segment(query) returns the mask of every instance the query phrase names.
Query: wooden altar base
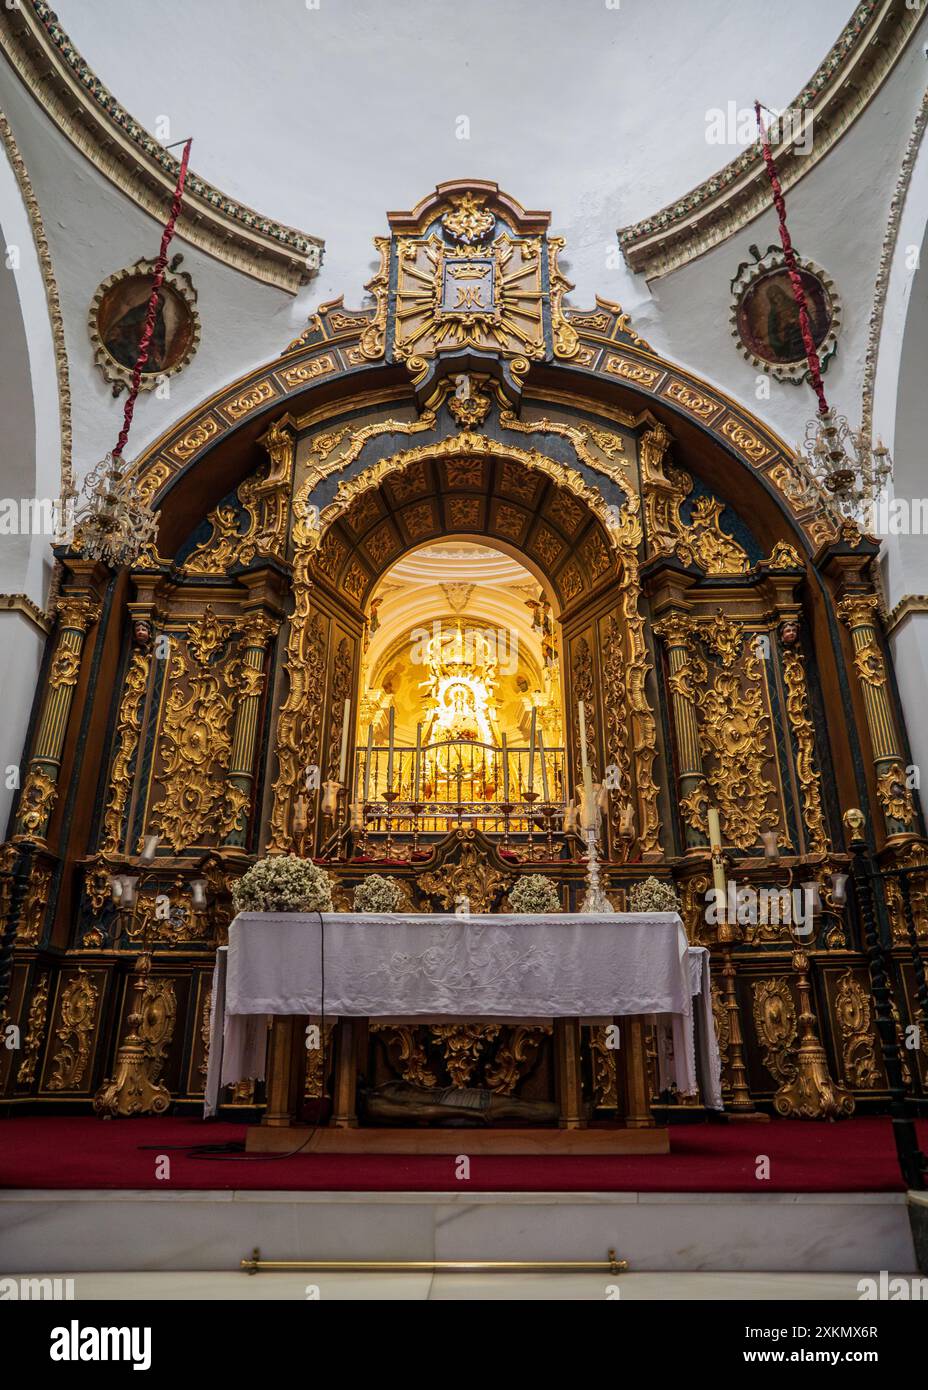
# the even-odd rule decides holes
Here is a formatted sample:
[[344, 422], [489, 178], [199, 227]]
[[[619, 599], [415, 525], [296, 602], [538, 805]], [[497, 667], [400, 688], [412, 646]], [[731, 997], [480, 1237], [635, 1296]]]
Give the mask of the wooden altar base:
[[670, 1153], [669, 1132], [666, 1127], [607, 1127], [564, 1129], [542, 1128], [399, 1128], [379, 1127], [353, 1128], [253, 1125], [246, 1134], [246, 1153], [285, 1153], [299, 1149], [303, 1154], [318, 1153], [417, 1155], [537, 1155], [559, 1156], [643, 1154], [651, 1155]]

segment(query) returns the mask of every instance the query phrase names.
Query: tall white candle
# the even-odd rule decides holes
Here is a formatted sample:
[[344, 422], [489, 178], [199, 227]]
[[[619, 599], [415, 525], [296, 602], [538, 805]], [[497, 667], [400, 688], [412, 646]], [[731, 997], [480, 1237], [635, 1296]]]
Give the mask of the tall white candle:
[[549, 787], [546, 767], [543, 732], [540, 728], [538, 731], [538, 744], [542, 783], [543, 802], [549, 802]]
[[578, 703], [579, 734], [581, 761], [581, 767], [585, 772], [588, 763], [587, 754], [587, 741], [585, 711], [585, 703], [581, 699]]
[[346, 779], [349, 728], [351, 704], [350, 699], [345, 699], [344, 703], [339, 770], [339, 782], [344, 786]]
[[534, 789], [534, 768], [536, 741], [537, 709], [533, 704], [531, 715], [529, 759], [528, 782], [527, 792], [532, 793]]
[[415, 782], [414, 791], [414, 802], [418, 803], [420, 796], [421, 766], [421, 746], [422, 724], [417, 722], [416, 739], [415, 768], [414, 771]]
[[388, 726], [388, 753], [387, 776], [387, 790], [392, 790], [393, 786], [394, 753], [395, 731], [395, 708], [391, 705], [389, 709]]
[[373, 724], [370, 723], [368, 729], [367, 747], [365, 761], [363, 789], [363, 801], [366, 805], [369, 801], [371, 761], [372, 760], [373, 740]]
[[717, 808], [710, 806], [707, 810], [707, 820], [713, 869], [713, 881], [715, 889], [726, 895], [726, 882], [724, 865], [722, 857], [722, 847], [719, 814]]

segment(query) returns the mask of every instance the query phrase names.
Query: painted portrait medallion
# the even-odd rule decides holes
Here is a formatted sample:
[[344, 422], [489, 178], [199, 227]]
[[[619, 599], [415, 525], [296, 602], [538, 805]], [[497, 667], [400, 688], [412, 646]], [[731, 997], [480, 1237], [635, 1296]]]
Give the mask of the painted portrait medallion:
[[[91, 305], [89, 327], [97, 362], [107, 379], [115, 383], [114, 394], [129, 384], [137, 358], [151, 293], [154, 265], [153, 261], [139, 261], [133, 266], [112, 275], [98, 287]], [[147, 362], [142, 373], [141, 390], [150, 389], [167, 376], [179, 372], [191, 359], [199, 342], [200, 325], [196, 307], [196, 294], [189, 276], [177, 271], [180, 256], [174, 258], [162, 281]]]
[[[732, 332], [745, 356], [757, 367], [782, 380], [799, 382], [807, 375], [808, 367], [792, 283], [781, 250], [772, 247], [766, 254], [740, 266], [731, 286], [733, 295], [731, 313]], [[840, 320], [840, 308], [834, 286], [827, 274], [811, 262], [799, 260], [799, 270], [813, 340], [823, 368], [834, 352]]]

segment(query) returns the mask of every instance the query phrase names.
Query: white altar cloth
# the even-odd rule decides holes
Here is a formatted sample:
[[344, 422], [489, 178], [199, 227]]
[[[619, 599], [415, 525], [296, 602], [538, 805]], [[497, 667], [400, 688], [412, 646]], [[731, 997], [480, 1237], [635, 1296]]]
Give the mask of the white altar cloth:
[[586, 915], [305, 914], [241, 913], [230, 926], [227, 960], [217, 953], [205, 1113], [214, 1114], [221, 1086], [249, 1077], [263, 1079], [266, 1044], [266, 1015], [294, 1014], [314, 1018], [361, 1017], [419, 1022], [460, 1020], [510, 1022], [572, 1017], [600, 1022], [631, 1015], [655, 1016], [671, 1023], [674, 1049], [662, 1049], [662, 1068], [684, 1095], [697, 1091], [696, 1029], [693, 1001], [699, 999], [699, 1076], [706, 1105], [721, 1106], [718, 1057], [711, 1012], [707, 952], [689, 948], [681, 921], [676, 913]]

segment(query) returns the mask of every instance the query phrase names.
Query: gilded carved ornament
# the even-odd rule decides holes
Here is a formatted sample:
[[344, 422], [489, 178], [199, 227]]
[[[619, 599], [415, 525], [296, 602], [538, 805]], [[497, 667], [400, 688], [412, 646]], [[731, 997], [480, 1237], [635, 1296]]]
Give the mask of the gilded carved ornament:
[[134, 651], [128, 668], [116, 726], [116, 748], [110, 775], [110, 788], [103, 820], [103, 832], [100, 849], [103, 854], [117, 854], [121, 846], [124, 815], [131, 791], [131, 770], [141, 731], [141, 714], [148, 683], [151, 661], [151, 651], [142, 649]]
[[726, 504], [719, 499], [704, 495], [695, 499], [688, 522], [683, 521], [679, 511], [694, 487], [690, 473], [673, 467], [665, 468], [665, 455], [672, 441], [672, 435], [661, 422], [657, 422], [641, 437], [639, 448], [641, 484], [650, 553], [675, 553], [684, 564], [699, 566], [709, 575], [742, 574], [751, 568], [749, 557], [742, 547], [722, 529], [720, 519]]
[[224, 575], [231, 564], [249, 565], [258, 555], [282, 560], [286, 553], [289, 519], [289, 503], [296, 441], [291, 430], [277, 422], [257, 441], [267, 452], [270, 459], [263, 476], [252, 476], [239, 485], [235, 495], [246, 519], [243, 530], [238, 508], [222, 504], [210, 514], [211, 535], [193, 550], [181, 568], [185, 575]]
[[168, 691], [159, 738], [158, 778], [163, 788], [163, 796], [152, 808], [152, 820], [175, 853], [201, 842], [203, 838], [224, 828], [223, 810], [226, 799], [225, 774], [229, 761], [235, 700], [238, 694], [240, 658], [235, 651], [218, 660], [236, 631], [233, 625], [219, 620], [209, 604], [188, 630], [186, 642], [178, 644], [168, 670]]

